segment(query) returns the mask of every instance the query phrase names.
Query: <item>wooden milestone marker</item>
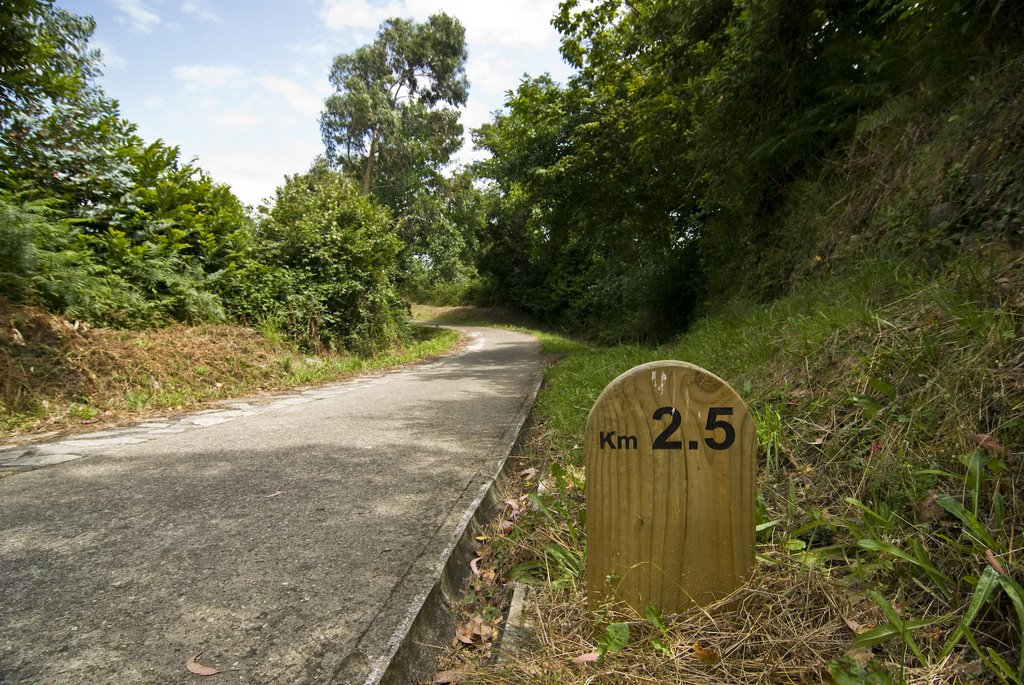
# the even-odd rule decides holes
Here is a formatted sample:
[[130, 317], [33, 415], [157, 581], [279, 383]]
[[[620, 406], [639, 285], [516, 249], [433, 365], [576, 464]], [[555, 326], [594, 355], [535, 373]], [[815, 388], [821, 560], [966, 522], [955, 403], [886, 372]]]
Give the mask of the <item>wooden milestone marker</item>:
[[592, 608], [609, 599], [621, 599], [643, 614], [648, 603], [667, 614], [719, 599], [739, 587], [752, 567], [754, 558], [756, 442], [753, 420], [740, 396], [723, 380], [702, 368], [680, 361], [659, 361], [638, 366], [620, 375], [604, 389], [590, 412], [585, 435], [588, 557], [587, 562], [588, 601]]

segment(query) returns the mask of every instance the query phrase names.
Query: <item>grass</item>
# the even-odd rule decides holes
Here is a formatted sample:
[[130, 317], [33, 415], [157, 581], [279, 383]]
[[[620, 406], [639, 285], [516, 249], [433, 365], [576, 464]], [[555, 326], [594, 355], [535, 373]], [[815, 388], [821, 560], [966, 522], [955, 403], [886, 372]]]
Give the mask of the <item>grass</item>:
[[263, 332], [231, 325], [176, 326], [140, 331], [95, 329], [79, 326], [37, 310], [0, 301], [0, 322], [7, 338], [0, 338], [0, 435], [8, 437], [38, 430], [62, 430], [104, 423], [113, 423], [152, 413], [191, 409], [212, 401], [337, 380], [365, 371], [395, 366], [445, 353], [459, 341], [456, 331], [417, 326], [412, 344], [369, 359], [336, 354], [306, 355], [272, 331]]
[[[666, 346], [575, 347], [547, 372], [523, 463], [547, 474], [512, 529], [494, 532], [487, 551], [497, 584], [513, 579], [535, 584], [536, 644], [495, 665], [474, 664], [463, 682], [502, 683], [996, 682], [1019, 683], [1024, 679], [1024, 591], [1021, 587], [1024, 457], [1024, 257], [1002, 245], [989, 245], [961, 255], [936, 271], [923, 272], [907, 265], [872, 260], [843, 280], [808, 283], [803, 290], [766, 306], [734, 303], [708, 313], [682, 338]], [[739, 390], [758, 419], [759, 460], [757, 565], [751, 580], [723, 603], [675, 616], [640, 615], [616, 604], [586, 610], [582, 578], [586, 551], [582, 435], [587, 415], [601, 389], [620, 373], [642, 362], [668, 358], [685, 360], [712, 370]], [[448, 663], [473, 662], [464, 644]], [[574, 664], [577, 656], [600, 652], [600, 660]]]

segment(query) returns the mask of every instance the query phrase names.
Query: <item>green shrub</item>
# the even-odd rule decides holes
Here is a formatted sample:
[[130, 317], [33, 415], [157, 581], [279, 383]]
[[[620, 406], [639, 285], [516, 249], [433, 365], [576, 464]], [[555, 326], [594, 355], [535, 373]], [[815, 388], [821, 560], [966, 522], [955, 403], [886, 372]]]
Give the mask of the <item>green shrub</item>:
[[248, 266], [233, 277], [243, 292], [253, 292], [269, 284], [274, 295], [262, 295], [242, 307], [253, 310], [246, 313], [256, 319], [275, 318], [282, 322], [286, 331], [313, 348], [343, 348], [359, 354], [371, 354], [408, 339], [407, 308], [397, 293], [395, 282], [400, 241], [394, 236], [388, 211], [371, 203], [350, 180], [318, 161], [308, 172], [288, 178], [278, 190], [273, 208], [265, 209], [255, 234], [264, 266]]

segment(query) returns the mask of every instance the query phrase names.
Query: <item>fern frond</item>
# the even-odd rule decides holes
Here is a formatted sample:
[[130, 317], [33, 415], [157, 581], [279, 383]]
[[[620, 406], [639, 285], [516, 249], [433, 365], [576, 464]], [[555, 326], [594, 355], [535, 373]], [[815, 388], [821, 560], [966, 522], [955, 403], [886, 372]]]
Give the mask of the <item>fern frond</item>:
[[907, 119], [920, 108], [921, 104], [917, 99], [906, 93], [889, 99], [873, 111], [859, 118], [856, 128], [856, 134], [859, 136], [868, 134], [875, 130], [889, 125], [894, 122]]

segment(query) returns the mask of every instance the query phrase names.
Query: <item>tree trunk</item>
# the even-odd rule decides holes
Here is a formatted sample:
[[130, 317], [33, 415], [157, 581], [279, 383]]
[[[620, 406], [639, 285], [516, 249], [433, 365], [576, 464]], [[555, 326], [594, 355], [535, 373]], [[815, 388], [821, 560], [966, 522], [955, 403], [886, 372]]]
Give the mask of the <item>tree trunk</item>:
[[377, 134], [374, 132], [371, 139], [371, 143], [363, 176], [363, 195], [367, 197], [370, 193], [370, 187], [373, 167], [373, 163], [377, 145]]

